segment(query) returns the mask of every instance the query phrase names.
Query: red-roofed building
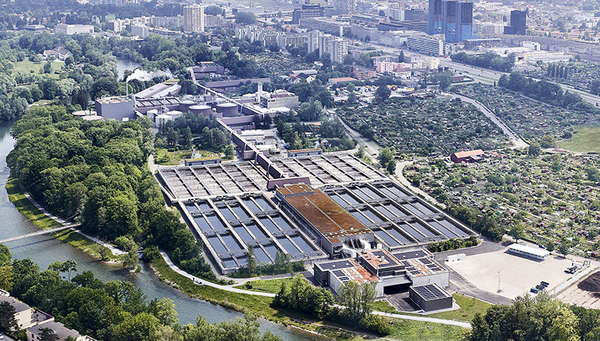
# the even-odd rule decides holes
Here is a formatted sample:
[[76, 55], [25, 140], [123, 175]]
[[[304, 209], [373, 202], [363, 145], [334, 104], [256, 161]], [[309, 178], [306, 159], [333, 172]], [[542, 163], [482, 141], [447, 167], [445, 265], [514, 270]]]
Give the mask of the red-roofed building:
[[456, 163], [466, 162], [468, 163], [473, 162], [477, 162], [485, 158], [485, 153], [481, 150], [471, 150], [473, 151], [468, 151], [458, 152], [451, 155], [451, 160]]

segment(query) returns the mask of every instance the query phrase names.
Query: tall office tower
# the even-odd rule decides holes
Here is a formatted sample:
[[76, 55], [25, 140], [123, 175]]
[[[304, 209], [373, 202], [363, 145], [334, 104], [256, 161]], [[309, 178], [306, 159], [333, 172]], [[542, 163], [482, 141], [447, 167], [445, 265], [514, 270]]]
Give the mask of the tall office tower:
[[204, 15], [204, 7], [200, 5], [196, 4], [192, 4], [184, 7], [183, 11], [184, 15], [184, 33], [199, 32], [204, 32], [204, 22], [205, 24]]
[[527, 11], [513, 10], [511, 14], [510, 26], [504, 26], [504, 34], [512, 34], [525, 35], [526, 33], [527, 27], [526, 23]]
[[473, 14], [473, 3], [454, 0], [430, 0], [429, 5], [428, 29], [427, 34], [444, 34], [446, 42], [457, 43], [469, 39], [477, 38], [472, 34]]

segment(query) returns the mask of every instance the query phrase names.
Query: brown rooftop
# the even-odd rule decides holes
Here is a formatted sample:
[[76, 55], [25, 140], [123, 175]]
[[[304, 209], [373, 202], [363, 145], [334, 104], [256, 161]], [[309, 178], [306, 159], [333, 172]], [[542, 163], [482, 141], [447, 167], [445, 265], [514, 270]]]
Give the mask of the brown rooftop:
[[317, 229], [326, 237], [333, 242], [339, 237], [357, 235], [371, 233], [371, 231], [328, 196], [318, 189], [313, 189], [307, 185], [297, 184], [299, 185], [287, 185], [283, 188], [277, 189], [285, 198], [286, 201], [311, 224]]
[[462, 158], [470, 156], [481, 155], [485, 154], [484, 153], [480, 148], [479, 150], [475, 150], [459, 152], [453, 154], [458, 158]]

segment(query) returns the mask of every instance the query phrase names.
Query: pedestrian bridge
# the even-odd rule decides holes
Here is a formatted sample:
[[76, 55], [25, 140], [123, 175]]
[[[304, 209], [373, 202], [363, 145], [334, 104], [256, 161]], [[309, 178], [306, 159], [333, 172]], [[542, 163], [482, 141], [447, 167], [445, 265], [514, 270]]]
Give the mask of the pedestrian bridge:
[[51, 229], [43, 230], [23, 235], [10, 238], [2, 240], [0, 240], [0, 244], [4, 244], [5, 243], [22, 239], [34, 236], [49, 234], [67, 229], [75, 228], [80, 226], [82, 224], [69, 224], [63, 226]]

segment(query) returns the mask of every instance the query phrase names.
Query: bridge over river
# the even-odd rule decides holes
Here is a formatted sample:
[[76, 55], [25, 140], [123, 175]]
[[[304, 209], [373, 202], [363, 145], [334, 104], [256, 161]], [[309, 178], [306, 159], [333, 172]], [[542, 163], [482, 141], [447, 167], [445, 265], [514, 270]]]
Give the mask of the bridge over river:
[[43, 230], [23, 235], [10, 238], [2, 240], [0, 240], [0, 244], [3, 244], [9, 242], [26, 238], [39, 235], [48, 234], [61, 231], [67, 229], [76, 228], [80, 226], [80, 224], [70, 224], [51, 229]]

